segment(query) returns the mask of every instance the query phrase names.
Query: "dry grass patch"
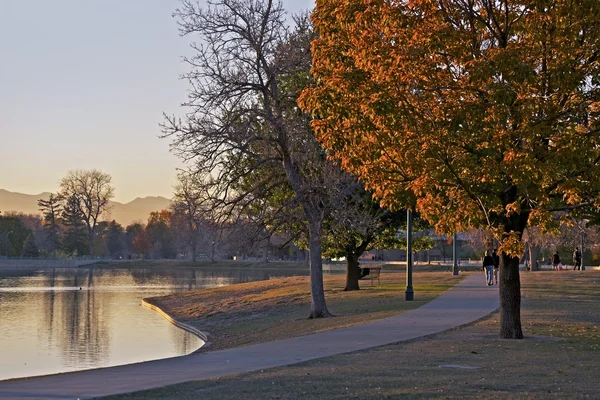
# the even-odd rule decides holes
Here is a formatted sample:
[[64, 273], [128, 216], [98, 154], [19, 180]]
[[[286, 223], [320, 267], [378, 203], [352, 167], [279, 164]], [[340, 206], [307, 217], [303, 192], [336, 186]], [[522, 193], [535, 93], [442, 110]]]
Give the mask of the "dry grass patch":
[[292, 277], [240, 284], [217, 288], [193, 291], [147, 299], [176, 319], [183, 321], [209, 334], [209, 345], [200, 351], [222, 349], [282, 339], [349, 326], [397, 314], [417, 307], [429, 301], [457, 283], [458, 279], [446, 273], [414, 273], [416, 300], [412, 302], [404, 302], [404, 274], [395, 272], [381, 274], [381, 286], [370, 286], [370, 281], [361, 281], [361, 291], [344, 292], [345, 276], [333, 275], [324, 277], [325, 293], [330, 311], [337, 317], [323, 319], [307, 320], [310, 309], [310, 289], [308, 277]]

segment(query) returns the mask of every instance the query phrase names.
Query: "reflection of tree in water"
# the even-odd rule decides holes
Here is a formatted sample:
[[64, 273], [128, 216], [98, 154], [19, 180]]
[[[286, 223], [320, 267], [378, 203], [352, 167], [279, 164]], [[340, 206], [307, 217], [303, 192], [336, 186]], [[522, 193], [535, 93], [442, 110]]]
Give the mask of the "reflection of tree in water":
[[106, 294], [94, 290], [94, 269], [88, 269], [84, 270], [77, 270], [73, 275], [72, 270], [54, 270], [48, 275], [47, 286], [52, 287], [63, 287], [75, 289], [60, 291], [50, 290], [43, 293], [42, 304], [46, 312], [41, 313], [47, 317], [44, 319], [46, 330], [37, 334], [41, 336], [47, 335], [48, 344], [56, 342], [65, 365], [94, 366], [106, 361], [109, 357], [110, 338], [108, 334], [108, 322], [105, 316], [109, 302], [97, 297]]
[[[2, 304], [6, 303], [3, 316], [13, 320], [27, 317], [37, 331], [35, 337], [39, 351], [57, 354], [63, 365], [79, 368], [106, 365], [122, 353], [109, 354], [121, 345], [120, 337], [112, 338], [108, 335], [124, 332], [114, 327], [131, 318], [129, 309], [121, 306], [126, 303], [130, 304], [142, 298], [172, 292], [221, 286], [267, 279], [280, 276], [301, 275], [297, 270], [270, 268], [234, 267], [226, 268], [222, 267], [217, 269], [201, 268], [153, 268], [113, 269], [73, 268], [0, 270], [0, 286], [25, 290], [7, 291], [0, 293]], [[173, 342], [171, 349], [185, 355], [198, 347], [199, 339], [174, 327], [168, 339]], [[48, 290], [26, 290], [35, 287], [52, 289]]]
[[[53, 289], [44, 293], [43, 294], [40, 302], [42, 311], [41, 314], [41, 322], [42, 328], [38, 330], [38, 340], [43, 340], [51, 346], [54, 342], [54, 321], [55, 307], [56, 293]], [[53, 268], [48, 275], [45, 275], [45, 286], [52, 288], [56, 287], [56, 269]]]
[[160, 285], [191, 289], [197, 287], [195, 274], [193, 269], [185, 268], [173, 268], [169, 269], [165, 268], [155, 269], [157, 268], [149, 269], [138, 268], [129, 270], [133, 279], [137, 284], [144, 285], [152, 284], [153, 285]]
[[[26, 277], [30, 277], [35, 276], [39, 269], [31, 268], [25, 268], [27, 267], [21, 268], [0, 268], [0, 278], [7, 278]], [[20, 280], [21, 284], [28, 281], [21, 281]], [[3, 284], [2, 286], [10, 286], [12, 285], [7, 285]]]

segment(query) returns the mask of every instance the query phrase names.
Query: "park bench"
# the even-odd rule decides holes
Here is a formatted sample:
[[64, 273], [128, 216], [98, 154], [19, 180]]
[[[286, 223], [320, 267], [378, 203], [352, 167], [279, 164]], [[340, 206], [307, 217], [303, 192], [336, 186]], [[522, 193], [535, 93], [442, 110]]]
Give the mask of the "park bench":
[[[378, 286], [380, 286], [380, 277], [381, 267], [360, 267], [361, 271], [361, 278], [359, 279], [370, 279], [371, 283], [371, 286], [373, 286], [374, 279], [378, 281]], [[363, 274], [362, 272], [363, 268], [369, 270], [368, 274], [364, 275]]]

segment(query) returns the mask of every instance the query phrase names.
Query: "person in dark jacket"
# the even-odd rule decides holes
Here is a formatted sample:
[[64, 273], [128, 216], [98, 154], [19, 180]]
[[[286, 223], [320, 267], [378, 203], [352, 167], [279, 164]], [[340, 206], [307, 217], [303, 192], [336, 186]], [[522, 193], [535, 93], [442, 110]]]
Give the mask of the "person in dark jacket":
[[559, 265], [561, 262], [558, 252], [555, 252], [553, 256], [552, 257], [552, 268], [553, 270], [557, 270], [559, 269]]
[[581, 252], [579, 250], [577, 246], [573, 254], [573, 259], [574, 265], [573, 270], [577, 270], [577, 269], [581, 270], [581, 266], [582, 258]]
[[498, 279], [499, 265], [500, 259], [497, 253], [497, 249], [494, 249], [492, 253], [492, 257], [494, 261], [494, 271], [493, 269], [494, 282], [497, 286], [498, 283]]
[[493, 276], [494, 260], [492, 256], [490, 251], [488, 250], [486, 253], [486, 255], [483, 260], [483, 264], [482, 266], [486, 276], [486, 284], [489, 286], [493, 285]]

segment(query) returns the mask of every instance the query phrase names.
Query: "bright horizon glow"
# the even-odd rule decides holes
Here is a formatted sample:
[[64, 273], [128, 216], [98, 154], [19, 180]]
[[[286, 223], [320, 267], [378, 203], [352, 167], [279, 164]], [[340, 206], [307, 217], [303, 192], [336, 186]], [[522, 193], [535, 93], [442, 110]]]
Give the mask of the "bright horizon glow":
[[[160, 196], [171, 198], [176, 179], [176, 168], [184, 166], [169, 150], [170, 140], [158, 138], [162, 113], [182, 115], [180, 104], [186, 100], [188, 85], [178, 77], [188, 69], [180, 58], [189, 53], [188, 40], [180, 37], [172, 14], [179, 4], [179, 0], [28, 0], [1, 0], [0, 5], [0, 47], [2, 51], [0, 80], [0, 189], [28, 194], [57, 191], [61, 179], [72, 169], [98, 169], [111, 175], [117, 201], [125, 203], [137, 197]], [[314, 7], [314, 0], [284, 0], [283, 5], [291, 14]]]

